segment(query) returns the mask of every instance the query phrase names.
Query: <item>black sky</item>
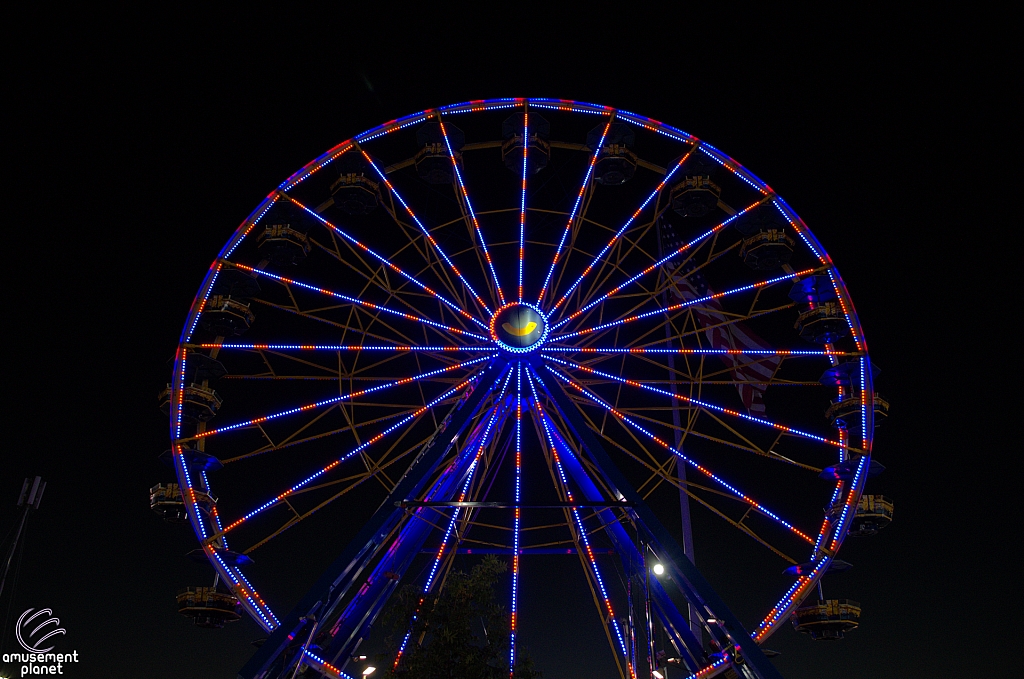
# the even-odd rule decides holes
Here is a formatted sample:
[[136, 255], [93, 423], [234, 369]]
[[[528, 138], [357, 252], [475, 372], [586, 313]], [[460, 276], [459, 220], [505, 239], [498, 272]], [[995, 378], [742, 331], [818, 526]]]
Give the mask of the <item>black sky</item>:
[[[572, 13], [507, 11], [495, 20], [421, 4], [412, 10], [294, 16], [295, 8], [216, 15], [179, 11], [104, 10], [81, 16], [17, 17], [11, 26], [17, 48], [3, 88], [18, 121], [6, 130], [8, 201], [6, 288], [5, 436], [0, 477], [0, 536], [16, 521], [14, 503], [23, 478], [40, 473], [50, 483], [40, 511], [31, 517], [13, 615], [30, 606], [52, 606], [83, 659], [75, 676], [233, 677], [261, 633], [248, 620], [218, 632], [190, 627], [174, 610], [174, 591], [209, 576], [183, 556], [196, 546], [190, 532], [162, 523], [146, 506], [149, 485], [170, 478], [155, 457], [167, 447], [167, 426], [156, 405], [185, 315], [209, 264], [237, 225], [282, 179], [333, 145], [379, 123], [429, 107], [473, 99], [508, 96], [552, 96], [617, 106], [676, 125], [731, 155], [773, 187], [801, 215], [836, 262], [855, 301], [892, 413], [877, 438], [876, 456], [889, 469], [869, 486], [896, 501], [896, 521], [875, 539], [848, 542], [842, 556], [857, 566], [844, 578], [844, 594], [864, 604], [862, 627], [840, 644], [817, 644], [784, 629], [768, 645], [784, 652], [776, 662], [786, 677], [953, 677], [1010, 667], [999, 625], [1011, 624], [1002, 601], [1012, 574], [1000, 560], [1014, 531], [999, 477], [1013, 473], [999, 412], [1014, 415], [1001, 395], [1016, 379], [1014, 365], [978, 349], [1008, 341], [1009, 327], [985, 313], [983, 272], [1013, 266], [993, 245], [986, 153], [970, 140], [982, 129], [963, 101], [975, 97], [973, 47], [956, 30], [901, 16], [784, 17], [739, 28], [731, 16], [660, 15], [649, 7], [599, 6]], [[997, 545], [987, 525], [1011, 525]]]

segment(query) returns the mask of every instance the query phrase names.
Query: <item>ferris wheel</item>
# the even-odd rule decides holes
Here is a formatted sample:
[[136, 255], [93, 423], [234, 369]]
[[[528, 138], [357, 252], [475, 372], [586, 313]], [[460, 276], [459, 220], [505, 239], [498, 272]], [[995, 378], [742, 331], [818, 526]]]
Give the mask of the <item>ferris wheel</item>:
[[[534, 555], [557, 555], [582, 572], [594, 596], [573, 606], [591, 612], [604, 628], [608, 663], [620, 677], [745, 675], [778, 676], [759, 645], [789, 621], [815, 638], [836, 638], [857, 625], [858, 603], [821, 595], [821, 577], [849, 566], [836, 558], [847, 535], [877, 533], [893, 516], [889, 499], [863, 494], [866, 479], [881, 467], [870, 459], [874, 428], [889, 406], [873, 390], [874, 370], [852, 301], [830, 257], [792, 209], [765, 183], [712, 146], [673, 127], [623, 110], [559, 99], [500, 99], [445, 106], [395, 120], [343, 142], [289, 177], [238, 227], [209, 269], [183, 328], [170, 385], [160, 397], [170, 417], [171, 450], [165, 455], [178, 483], [152, 489], [153, 506], [168, 519], [190, 522], [217, 577], [213, 587], [191, 588], [179, 596], [181, 611], [210, 627], [248, 615], [269, 634], [241, 676], [293, 676], [301, 667], [331, 678], [360, 674], [351, 661], [372, 642], [375, 622], [397, 590], [412, 585], [428, 600], [444, 587], [447, 573], [494, 553], [509, 564], [506, 670], [515, 677], [519, 647], [531, 624], [519, 611], [532, 593], [520, 585]], [[699, 569], [701, 545], [714, 543], [716, 553], [735, 549], [747, 572], [728, 591], [742, 600], [743, 620]], [[296, 602], [279, 595], [281, 574], [260, 572], [261, 553], [272, 560], [299, 547], [324, 555], [313, 573], [297, 558], [290, 575], [308, 592]], [[421, 638], [407, 633], [389, 661], [396, 671]]]

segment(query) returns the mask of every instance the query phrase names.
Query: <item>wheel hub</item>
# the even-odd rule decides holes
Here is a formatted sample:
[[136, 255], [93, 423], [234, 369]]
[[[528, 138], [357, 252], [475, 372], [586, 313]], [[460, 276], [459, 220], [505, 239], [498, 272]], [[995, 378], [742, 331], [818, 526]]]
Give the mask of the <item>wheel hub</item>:
[[490, 337], [504, 350], [515, 353], [527, 353], [535, 350], [542, 345], [548, 334], [548, 324], [540, 310], [532, 305], [521, 302], [512, 302], [498, 309], [492, 317], [490, 325]]

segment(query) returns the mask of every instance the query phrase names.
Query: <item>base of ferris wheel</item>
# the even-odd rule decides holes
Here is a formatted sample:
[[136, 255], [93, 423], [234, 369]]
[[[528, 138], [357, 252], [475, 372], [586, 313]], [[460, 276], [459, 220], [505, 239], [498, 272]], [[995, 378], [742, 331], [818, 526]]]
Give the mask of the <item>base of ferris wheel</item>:
[[[428, 506], [482, 508], [513, 507], [510, 503], [454, 501], [458, 482], [469, 471], [463, 467], [443, 476], [428, 487], [442, 460], [448, 459], [491, 390], [482, 387], [457, 403], [386, 501], [289, 614], [281, 621], [238, 675], [243, 679], [272, 679], [307, 675], [352, 679], [362, 671], [348, 666], [366, 657], [356, 654], [414, 557], [422, 552], [433, 529], [426, 521], [404, 521], [411, 513]], [[555, 403], [605, 484], [620, 500], [602, 503], [586, 502], [559, 503], [559, 507], [622, 508], [628, 516], [632, 534], [617, 520], [605, 521], [604, 529], [627, 573], [633, 574], [644, 601], [637, 621], [630, 624], [627, 645], [641, 662], [631, 664], [637, 676], [664, 677], [669, 673], [702, 679], [716, 676], [758, 679], [781, 676], [767, 658], [779, 654], [759, 646], [701, 574], [673, 536], [630, 485], [564, 393], [556, 387], [545, 385], [546, 395]], [[808, 598], [789, 615], [793, 628], [815, 640], [837, 640], [860, 625], [861, 604], [850, 599], [827, 599], [822, 595], [821, 576], [849, 570], [851, 564], [833, 559], [817, 577], [818, 598]], [[201, 627], [218, 628], [242, 618], [240, 601], [215, 577], [212, 586], [187, 587], [176, 596], [179, 612]], [[854, 536], [874, 535], [892, 520], [893, 505], [888, 498], [863, 494], [848, 533]], [[151, 508], [169, 523], [189, 522], [181, 489], [174, 483], [158, 484], [151, 489]], [[590, 497], [601, 496], [589, 472], [575, 459], [566, 455], [567, 470]], [[220, 467], [216, 459], [197, 450], [186, 451], [189, 465], [205, 469]], [[854, 469], [847, 463], [824, 469], [822, 479], [834, 480], [852, 477]], [[656, 622], [669, 641], [662, 648], [634, 630], [653, 629]], [[220, 558], [239, 567], [252, 561], [245, 555], [218, 549]], [[789, 567], [786, 574], [811, 575], [819, 564], [813, 562]], [[672, 583], [688, 603], [680, 609], [673, 601], [662, 580]], [[456, 548], [456, 553], [512, 552], [507, 550]], [[652, 577], [650, 554], [657, 554], [657, 570], [668, 578]], [[831, 407], [825, 415], [842, 427], [841, 412]], [[215, 506], [216, 497], [201, 496], [197, 504]], [[519, 554], [554, 553], [549, 549], [522, 549]], [[876, 402], [876, 413], [884, 417], [888, 404]], [[206, 563], [206, 555], [199, 549], [190, 556]], [[453, 465], [467, 467], [467, 459], [456, 456]], [[427, 496], [449, 500], [418, 501], [412, 498]], [[874, 461], [869, 475], [884, 469]], [[537, 508], [519, 503], [521, 509]], [[559, 548], [558, 553], [576, 553]]]

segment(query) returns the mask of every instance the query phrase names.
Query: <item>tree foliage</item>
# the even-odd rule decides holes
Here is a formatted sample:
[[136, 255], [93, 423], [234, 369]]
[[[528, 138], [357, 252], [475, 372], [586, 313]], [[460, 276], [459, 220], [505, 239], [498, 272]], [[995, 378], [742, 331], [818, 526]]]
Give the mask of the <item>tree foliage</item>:
[[[450, 571], [438, 594], [426, 596], [417, 588], [409, 585], [396, 593], [381, 622], [388, 634], [388, 652], [382, 660], [390, 665], [406, 632], [412, 631], [397, 669], [391, 667], [385, 676], [392, 679], [503, 679], [509, 676], [508, 669], [510, 646], [510, 617], [504, 606], [498, 603], [495, 588], [507, 570], [506, 563], [493, 556], [488, 556], [468, 573], [460, 571]], [[522, 647], [517, 644], [517, 662], [513, 679], [533, 679], [540, 676]]]

